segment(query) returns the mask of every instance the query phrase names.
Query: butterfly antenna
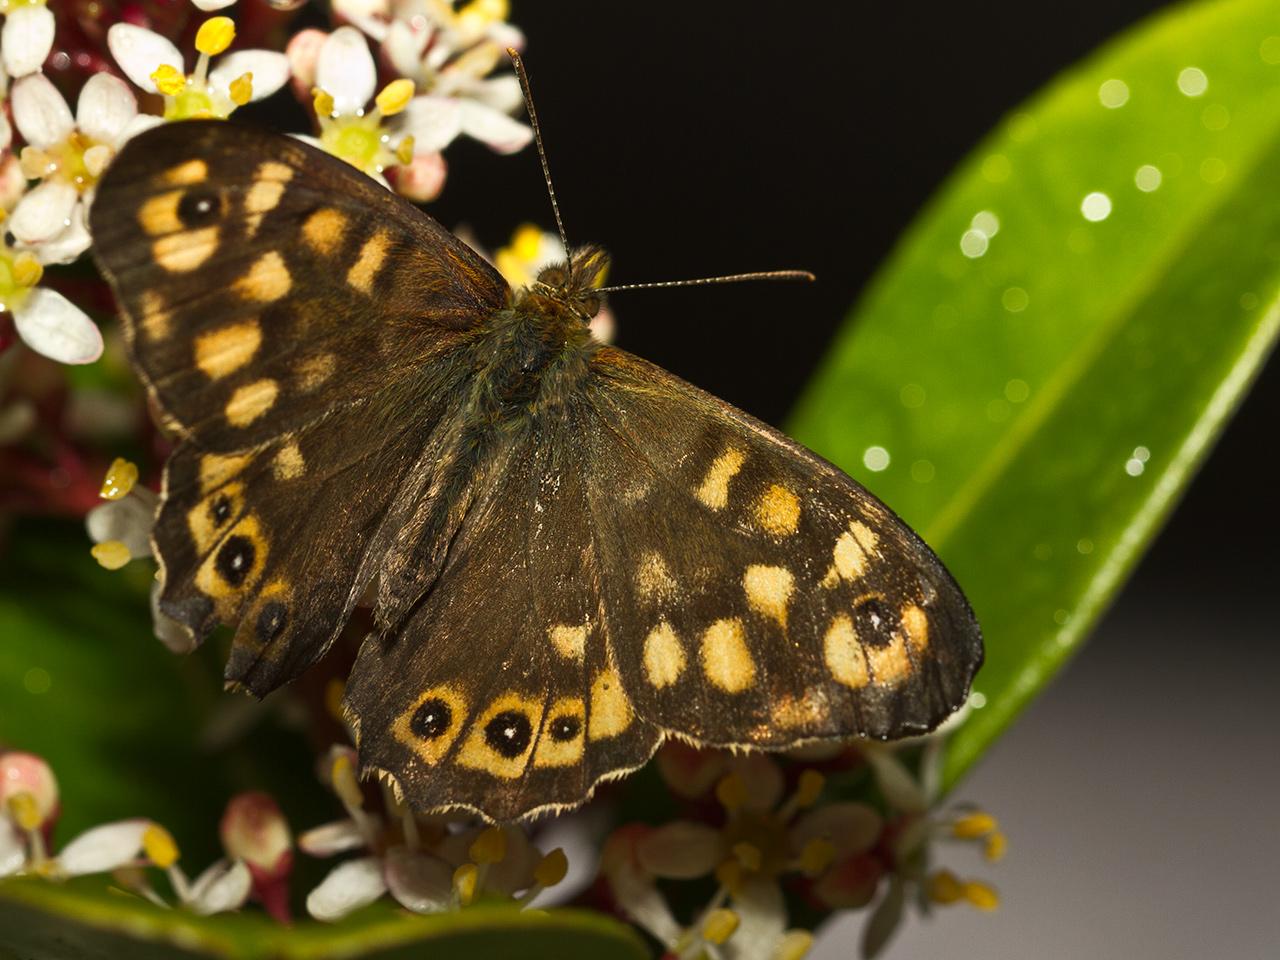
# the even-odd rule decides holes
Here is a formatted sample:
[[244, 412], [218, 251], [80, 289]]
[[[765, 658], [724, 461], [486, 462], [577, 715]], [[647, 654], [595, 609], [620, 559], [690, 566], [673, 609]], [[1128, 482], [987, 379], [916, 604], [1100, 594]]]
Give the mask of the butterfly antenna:
[[776, 270], [774, 271], [753, 272], [684, 280], [624, 284], [598, 288], [598, 293], [610, 293], [629, 290], [652, 289], [723, 284], [744, 281], [769, 280], [795, 280], [816, 281], [815, 275], [809, 271], [799, 270]]
[[570, 251], [566, 233], [557, 200], [551, 176], [527, 73], [520, 55], [514, 48], [508, 48], [507, 51], [519, 80], [550, 200], [566, 258], [570, 257]]

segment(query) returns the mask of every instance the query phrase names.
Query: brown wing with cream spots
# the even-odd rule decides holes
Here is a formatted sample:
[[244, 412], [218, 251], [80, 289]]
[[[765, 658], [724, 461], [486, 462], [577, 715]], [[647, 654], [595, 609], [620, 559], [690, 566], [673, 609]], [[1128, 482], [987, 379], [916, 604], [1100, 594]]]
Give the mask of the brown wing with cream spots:
[[112, 164], [99, 187], [91, 216], [95, 255], [116, 291], [132, 356], [172, 429], [208, 450], [228, 452], [251, 447], [312, 422], [330, 410], [381, 390], [455, 350], [480, 320], [504, 306], [509, 291], [498, 273], [428, 216], [350, 166], [290, 137], [218, 121], [165, 124], [132, 140]]
[[839, 470], [760, 422], [622, 350], [601, 350], [589, 394], [597, 415], [585, 460], [591, 518], [605, 578], [604, 598], [611, 648], [629, 698], [640, 716], [662, 729], [706, 744], [786, 747], [804, 739], [858, 735], [893, 738], [929, 731], [963, 703], [983, 653], [979, 628], [961, 591], [929, 548], [883, 504]]
[[402, 625], [365, 641], [351, 675], [345, 705], [357, 723], [361, 766], [394, 778], [415, 809], [463, 806], [500, 821], [585, 802], [598, 782], [635, 769], [649, 758], [661, 738], [658, 729], [635, 715], [611, 649], [611, 624], [602, 607], [602, 581], [612, 574], [601, 565], [589, 526], [580, 446], [562, 441], [577, 435], [571, 414], [512, 439], [497, 462], [476, 466], [479, 474], [498, 477], [464, 521], [437, 583]]

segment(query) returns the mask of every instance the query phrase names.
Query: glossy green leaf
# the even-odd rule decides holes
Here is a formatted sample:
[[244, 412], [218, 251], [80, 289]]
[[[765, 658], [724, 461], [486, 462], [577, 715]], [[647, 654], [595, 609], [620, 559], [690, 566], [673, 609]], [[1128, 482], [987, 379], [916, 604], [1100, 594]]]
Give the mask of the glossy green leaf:
[[949, 744], [949, 783], [972, 763], [1080, 643], [1153, 535], [1274, 344], [1280, 319], [1280, 26], [1271, 0], [1230, 0], [1186, 5], [1146, 21], [1061, 77], [1008, 118], [968, 159], [915, 223], [856, 308], [790, 423], [797, 436], [866, 482], [934, 545], [968, 593], [987, 636], [987, 662], [977, 680], [977, 708]]
[[29, 878], [0, 882], [0, 930], [5, 930], [0, 960], [95, 960], [128, 956], [133, 960], [214, 958], [300, 960], [358, 957], [376, 960], [424, 960], [453, 957], [496, 958], [500, 960], [570, 960], [606, 957], [621, 960], [643, 960], [650, 955], [639, 935], [629, 927], [600, 914], [576, 910], [520, 911], [508, 906], [480, 904], [457, 913], [432, 916], [410, 916], [385, 904], [375, 904], [333, 926], [311, 922], [284, 928], [257, 912], [209, 917], [160, 908], [136, 898], [111, 891], [100, 879], [88, 878], [63, 885]]

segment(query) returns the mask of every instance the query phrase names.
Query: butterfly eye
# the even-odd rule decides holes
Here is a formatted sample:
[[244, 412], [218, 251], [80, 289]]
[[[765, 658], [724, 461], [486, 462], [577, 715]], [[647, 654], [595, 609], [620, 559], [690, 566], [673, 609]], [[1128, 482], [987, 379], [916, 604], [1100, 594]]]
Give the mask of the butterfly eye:
[[439, 698], [428, 698], [417, 708], [410, 722], [410, 728], [415, 735], [426, 740], [434, 740], [448, 731], [452, 723], [452, 710], [444, 700]]
[[485, 726], [484, 734], [486, 743], [499, 754], [507, 758], [519, 757], [528, 748], [532, 735], [532, 726], [527, 716], [523, 713], [512, 710], [507, 710], [494, 715]]
[[540, 272], [537, 279], [539, 283], [556, 288], [562, 288], [566, 286], [568, 276], [567, 272], [563, 266], [552, 266], [544, 269]]
[[177, 206], [177, 214], [184, 227], [191, 228], [206, 226], [221, 218], [222, 212], [222, 202], [220, 194], [216, 190], [204, 189], [194, 189], [184, 193]]

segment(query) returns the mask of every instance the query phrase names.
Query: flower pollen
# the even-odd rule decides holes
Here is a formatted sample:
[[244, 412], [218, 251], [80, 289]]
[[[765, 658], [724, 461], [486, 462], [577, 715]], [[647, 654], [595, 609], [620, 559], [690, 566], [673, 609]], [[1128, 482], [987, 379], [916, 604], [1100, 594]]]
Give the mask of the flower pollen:
[[118, 457], [110, 464], [99, 492], [101, 498], [112, 501], [119, 500], [128, 495], [135, 485], [138, 479], [139, 473], [137, 466], [124, 458]]
[[164, 827], [154, 823], [148, 826], [142, 837], [142, 849], [147, 857], [154, 865], [163, 869], [167, 869], [175, 864], [179, 855], [178, 848], [173, 837]]
[[195, 40], [195, 46], [198, 52], [206, 56], [215, 56], [221, 54], [229, 48], [235, 37], [235, 27], [234, 22], [231, 18], [224, 16], [218, 16], [205, 21], [198, 29]]
[[727, 908], [717, 908], [708, 914], [702, 926], [702, 932], [705, 939], [709, 942], [716, 945], [723, 945], [736, 931], [740, 922], [740, 917], [735, 911]]
[[108, 540], [93, 546], [90, 552], [94, 559], [103, 567], [108, 570], [117, 570], [126, 565], [131, 560], [131, 555], [127, 546], [121, 540]]

